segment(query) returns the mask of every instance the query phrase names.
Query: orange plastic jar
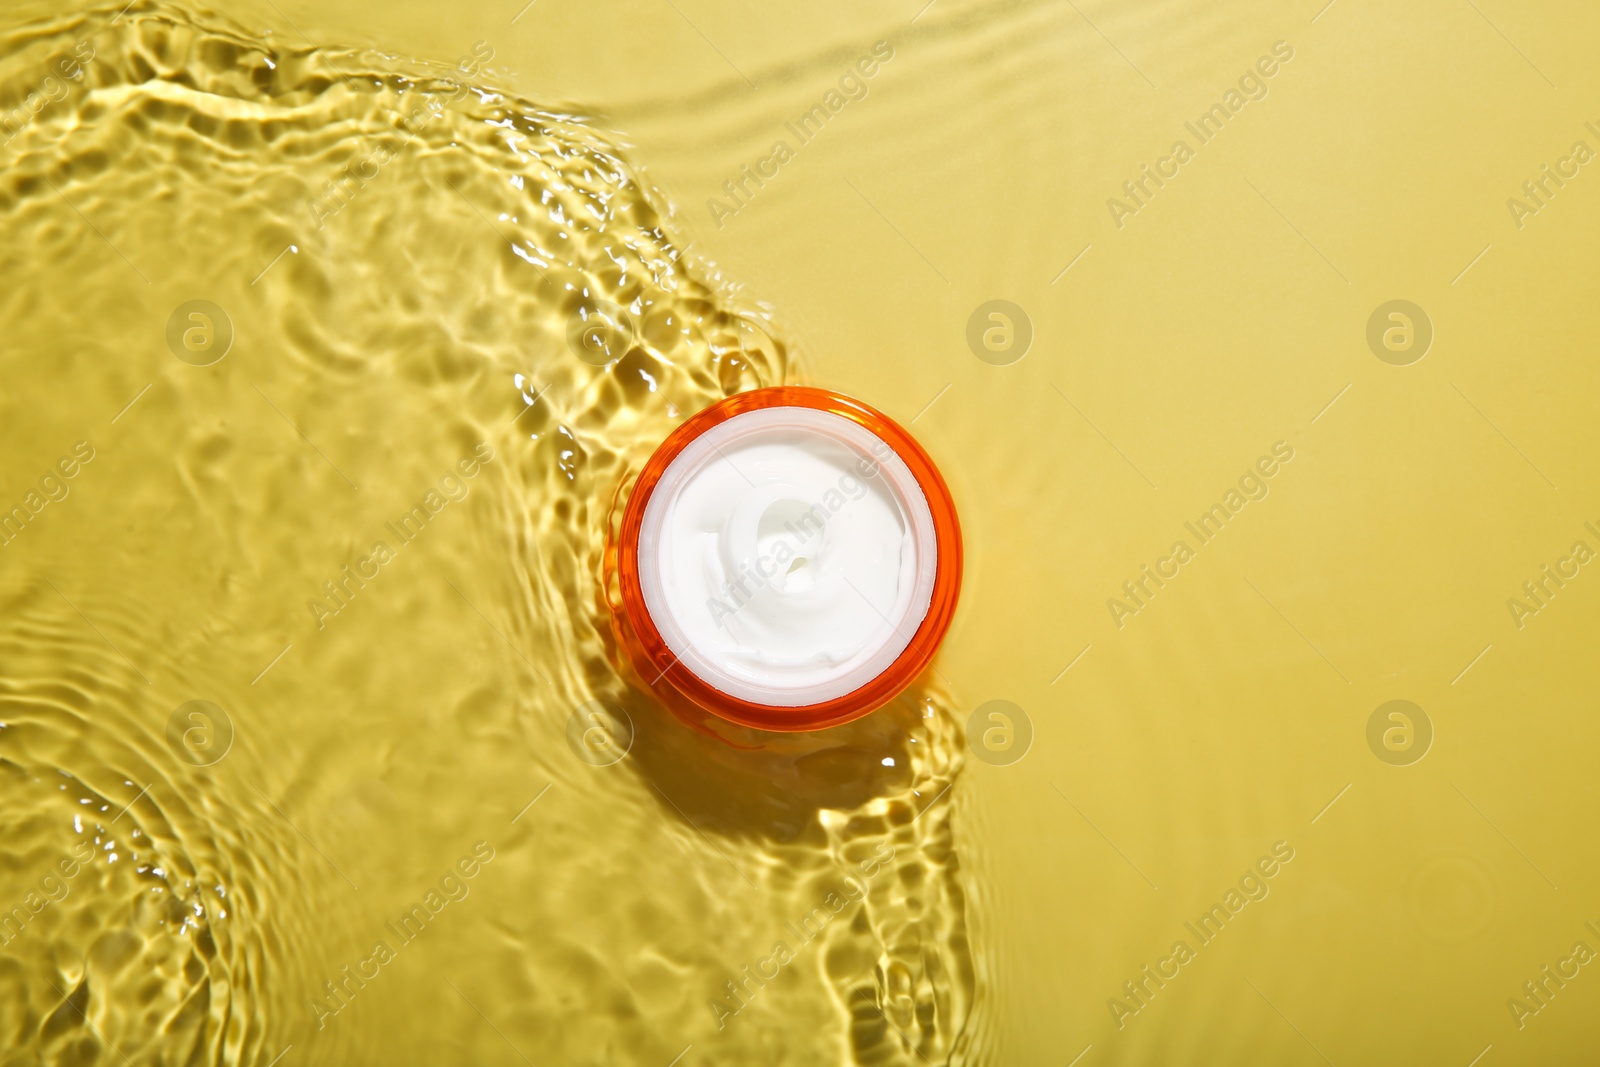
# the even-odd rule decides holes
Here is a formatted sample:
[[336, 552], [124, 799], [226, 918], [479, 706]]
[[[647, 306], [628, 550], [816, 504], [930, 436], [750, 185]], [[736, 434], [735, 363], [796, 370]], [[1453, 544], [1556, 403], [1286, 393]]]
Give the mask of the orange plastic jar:
[[784, 385], [730, 396], [692, 416], [663, 442], [642, 470], [624, 510], [615, 557], [621, 600], [615, 627], [639, 677], [674, 707], [685, 701], [724, 720], [763, 731], [819, 731], [857, 719], [894, 698], [927, 667], [951, 623], [962, 580], [962, 547], [957, 513], [948, 488], [928, 455], [905, 429], [864, 403], [828, 390]]

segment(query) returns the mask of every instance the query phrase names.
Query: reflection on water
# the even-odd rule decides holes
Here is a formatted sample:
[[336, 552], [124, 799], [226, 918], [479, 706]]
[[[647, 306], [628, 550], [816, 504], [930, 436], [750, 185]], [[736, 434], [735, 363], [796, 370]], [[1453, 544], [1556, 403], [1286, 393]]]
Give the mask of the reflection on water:
[[[945, 1062], [971, 1044], [981, 957], [971, 948], [951, 789], [961, 762], [960, 726], [937, 676], [879, 714], [817, 737], [707, 736], [680, 723], [617, 673], [603, 551], [631, 473], [680, 419], [728, 393], [785, 380], [790, 359], [766, 313], [673, 241], [671, 221], [614, 145], [581, 117], [497, 91], [480, 55], [456, 69], [265, 39], [169, 4], [136, 3], [13, 29], [0, 44], [3, 376], [4, 497], [15, 503], [0, 553], [0, 816], [0, 1063], [666, 1063], [690, 1047], [689, 1063]], [[597, 761], [569, 743], [569, 719], [596, 700], [631, 726], [625, 756]]]

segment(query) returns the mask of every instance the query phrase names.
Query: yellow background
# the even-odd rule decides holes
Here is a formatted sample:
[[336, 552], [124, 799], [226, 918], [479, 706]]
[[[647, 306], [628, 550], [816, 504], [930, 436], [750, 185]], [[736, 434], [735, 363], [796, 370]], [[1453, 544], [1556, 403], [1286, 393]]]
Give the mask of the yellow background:
[[[702, 249], [777, 311], [810, 358], [809, 378], [884, 407], [914, 425], [957, 488], [971, 567], [942, 665], [967, 707], [1008, 698], [1033, 719], [1034, 749], [1008, 768], [973, 761], [959, 789], [964, 845], [977, 860], [980, 935], [996, 955], [994, 1063], [1118, 1062], [1377, 1063], [1503, 1063], [1584, 1063], [1600, 1045], [1600, 978], [1586, 969], [1519, 1032], [1505, 1003], [1600, 921], [1594, 699], [1600, 580], [1587, 569], [1519, 631], [1505, 603], [1600, 521], [1596, 474], [1595, 243], [1600, 234], [1600, 176], [1591, 164], [1519, 231], [1504, 202], [1600, 123], [1596, 11], [1576, 3], [1265, 4], [932, 4], [821, 5], [766, 13], [715, 2], [631, 7], [621, 47], [601, 57], [582, 47], [585, 12], [541, 0], [504, 50], [529, 89], [595, 103], [624, 131]], [[1297, 849], [1271, 889], [1121, 1032], [1104, 1004], [1280, 838]], [[743, 211], [716, 228], [703, 204], [878, 38], [895, 42], [895, 59]], [[1270, 489], [1120, 631], [1104, 604], [1280, 438], [1296, 448]], [[1281, 39], [1295, 52], [1254, 100], [1120, 231], [1104, 204]], [[968, 315], [995, 297], [1023, 306], [1036, 332], [1030, 353], [1011, 367], [980, 363], [964, 343]], [[1433, 748], [1419, 764], [1389, 767], [1366, 747], [1366, 720], [1381, 702], [1413, 700], [1434, 723]], [[1368, 315], [1397, 297], [1425, 308], [1436, 334], [1425, 359], [1404, 368], [1380, 362], [1365, 344]], [[488, 12], [451, 21], [462, 45], [496, 31]], [[686, 19], [758, 85], [746, 86]]]
[[[1600, 524], [1594, 286], [1600, 222], [1600, 165], [1591, 163], [1519, 230], [1505, 202], [1600, 123], [1600, 14], [1587, 4], [1454, 0], [1196, 4], [1107, 2], [731, 4], [710, 0], [538, 1], [518, 17], [518, 3], [378, 4], [280, 0], [227, 12], [257, 27], [451, 61], [487, 40], [506, 81], [535, 101], [572, 101], [618, 133], [676, 211], [676, 232], [774, 313], [803, 358], [801, 378], [857, 395], [913, 427], [946, 472], [961, 506], [969, 567], [960, 612], [939, 663], [966, 711], [1000, 698], [1024, 708], [1035, 734], [1030, 752], [1009, 767], [970, 760], [954, 792], [977, 950], [989, 959], [983, 1063], [1580, 1064], [1600, 1049], [1600, 968], [1590, 965], [1519, 1031], [1505, 1003], [1600, 921], [1594, 700], [1600, 569], [1591, 564], [1520, 630], [1505, 602]], [[1119, 1030], [1106, 1004], [1280, 839], [1296, 857], [1196, 960]], [[717, 226], [705, 204], [880, 39], [896, 50], [868, 86], [740, 212]], [[1105, 604], [1280, 439], [1295, 457], [1147, 606], [1118, 629]], [[1119, 230], [1105, 204], [1280, 40], [1295, 54], [1226, 128]], [[1409, 367], [1382, 363], [1365, 343], [1369, 315], [1391, 299], [1413, 300], [1432, 319], [1432, 349]], [[1368, 716], [1391, 699], [1415, 701], [1433, 723], [1432, 750], [1412, 766], [1388, 766], [1367, 747]], [[969, 315], [992, 298], [1016, 302], [1032, 321], [1032, 349], [1009, 367], [980, 362], [965, 342]]]

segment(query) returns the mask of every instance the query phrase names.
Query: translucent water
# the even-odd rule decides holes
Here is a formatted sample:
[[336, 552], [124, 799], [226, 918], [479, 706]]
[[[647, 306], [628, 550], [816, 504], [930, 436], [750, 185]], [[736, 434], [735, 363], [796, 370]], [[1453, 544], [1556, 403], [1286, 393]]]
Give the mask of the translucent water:
[[[0, 959], [0, 1063], [257, 1063], [319, 1063], [662, 1062], [693, 1046], [694, 1062], [915, 1062], [956, 1049], [971, 1019], [976, 972], [948, 791], [960, 762], [959, 728], [934, 679], [870, 721], [813, 738], [710, 738], [683, 726], [617, 673], [603, 555], [632, 473], [677, 421], [719, 397], [791, 375], [788, 349], [766, 314], [681, 247], [669, 215], [614, 142], [579, 114], [519, 99], [483, 72], [274, 41], [178, 6], [139, 4], [29, 25], [0, 42], [0, 107], [28, 113], [0, 150], [5, 405], [0, 436], [19, 516], [7, 533], [0, 593], [0, 773], [6, 829], [0, 860], [0, 899], [15, 917]], [[598, 747], [584, 708], [608, 710]]]

